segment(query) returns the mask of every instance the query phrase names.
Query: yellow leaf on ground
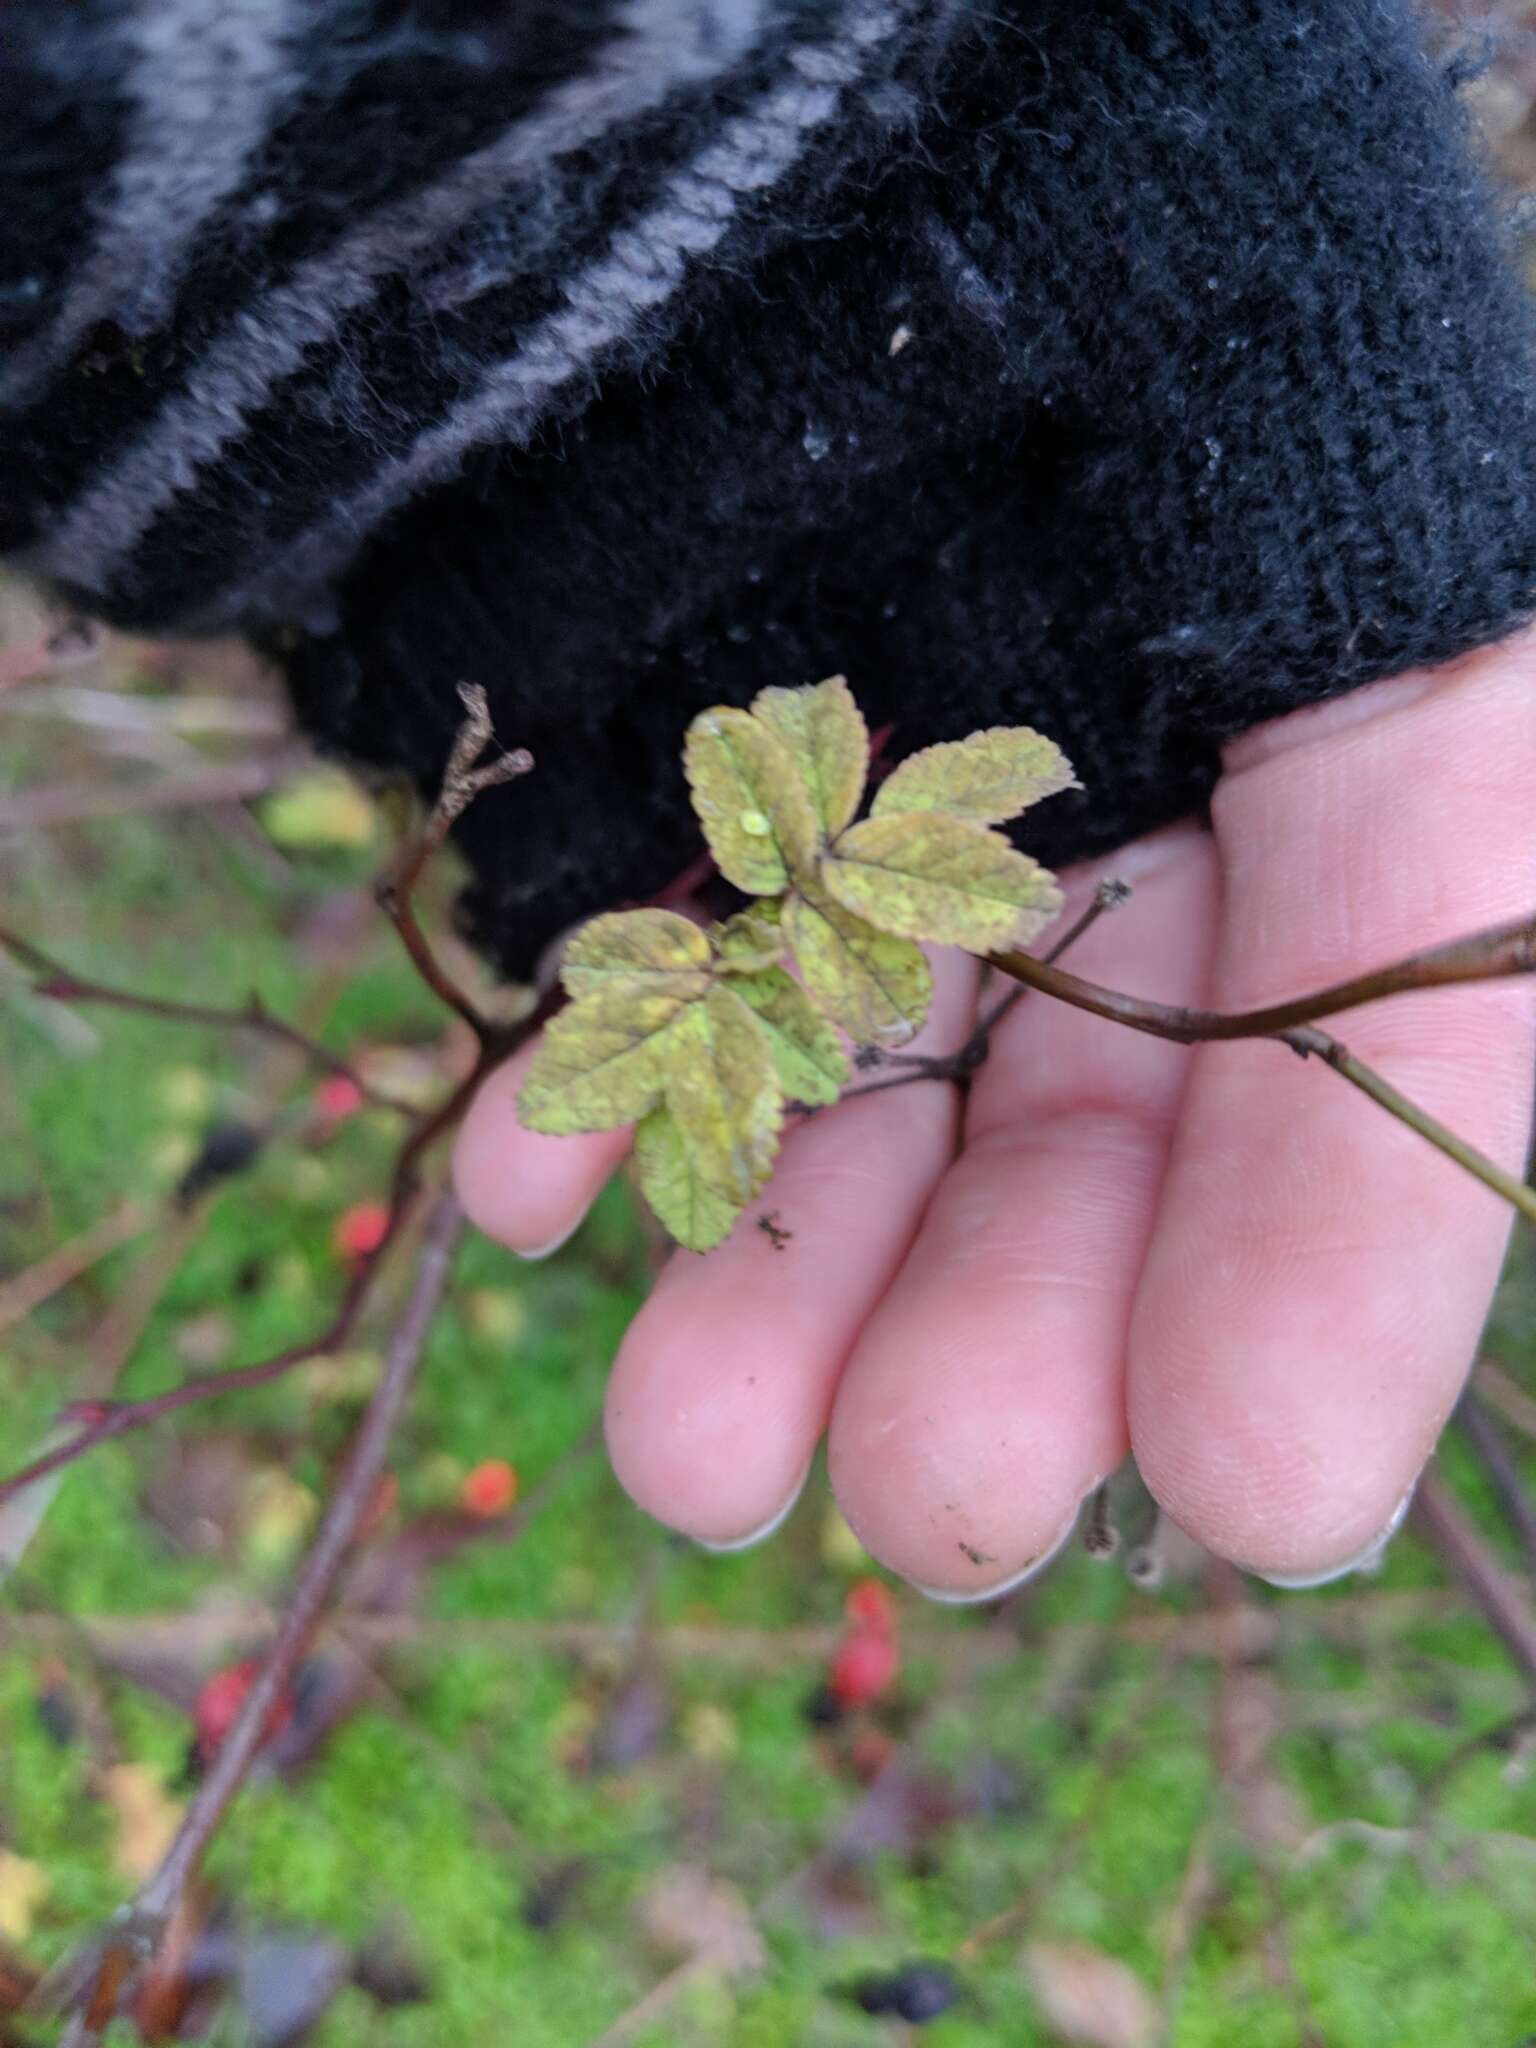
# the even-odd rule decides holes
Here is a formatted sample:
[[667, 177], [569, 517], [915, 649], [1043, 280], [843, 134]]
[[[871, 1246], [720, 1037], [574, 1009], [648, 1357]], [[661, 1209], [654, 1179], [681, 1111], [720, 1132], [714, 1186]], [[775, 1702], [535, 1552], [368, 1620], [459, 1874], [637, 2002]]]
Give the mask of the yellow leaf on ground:
[[260, 808], [261, 823], [276, 844], [288, 851], [365, 850], [373, 844], [379, 822], [373, 801], [353, 778], [339, 769], [319, 768], [303, 773], [267, 799]]
[[25, 1942], [31, 1931], [37, 1907], [50, 1888], [49, 1875], [37, 1864], [21, 1857], [6, 1849], [0, 1848], [0, 1934], [16, 1943]]
[[116, 1819], [114, 1862], [121, 1875], [137, 1884], [156, 1868], [173, 1839], [182, 1818], [182, 1805], [169, 1797], [157, 1772], [139, 1762], [110, 1765], [101, 1775], [103, 1793]]

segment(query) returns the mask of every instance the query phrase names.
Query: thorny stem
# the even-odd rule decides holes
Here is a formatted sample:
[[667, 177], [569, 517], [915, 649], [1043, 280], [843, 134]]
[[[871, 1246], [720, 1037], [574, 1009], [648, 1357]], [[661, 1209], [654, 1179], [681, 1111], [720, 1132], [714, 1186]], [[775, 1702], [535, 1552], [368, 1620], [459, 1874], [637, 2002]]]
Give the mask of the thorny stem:
[[174, 1022], [214, 1029], [248, 1031], [293, 1047], [319, 1070], [350, 1081], [372, 1104], [405, 1114], [414, 1114], [414, 1106], [368, 1083], [352, 1064], [294, 1025], [268, 1011], [256, 995], [242, 1008], [203, 1005], [153, 997], [77, 976], [32, 941], [0, 925], [0, 947], [34, 975], [30, 993], [43, 999], [69, 1004], [117, 1008]]
[[533, 757], [525, 748], [501, 752], [487, 764], [477, 765], [495, 738], [486, 693], [481, 685], [465, 683], [458, 692], [466, 714], [453, 743], [436, 804], [424, 828], [405, 846], [396, 864], [377, 886], [378, 900], [390, 918], [419, 976], [447, 1007], [468, 1024], [483, 1049], [498, 1042], [499, 1031], [443, 967], [417, 919], [412, 898], [423, 871], [456, 821], [482, 791], [520, 777], [533, 769]]
[[1268, 1008], [1234, 1013], [1163, 1004], [1103, 987], [1020, 951], [990, 955], [991, 964], [1022, 983], [1093, 1014], [1178, 1043], [1226, 1042], [1257, 1038], [1281, 1038], [1286, 1033], [1372, 1001], [1412, 991], [1485, 981], [1536, 971], [1536, 915], [1529, 916], [1413, 955], [1388, 966]]
[[1412, 991], [1486, 981], [1536, 971], [1536, 918], [1529, 917], [1427, 950], [1392, 965], [1288, 1002], [1253, 1011], [1230, 1013], [1167, 1005], [1102, 987], [1019, 951], [991, 956], [992, 965], [1026, 985], [1092, 1014], [1183, 1045], [1271, 1038], [1305, 1057], [1316, 1057], [1502, 1197], [1536, 1226], [1536, 1192], [1438, 1122], [1313, 1021], [1366, 1003]]
[[[260, 1748], [271, 1712], [285, 1693], [377, 1487], [392, 1438], [411, 1391], [431, 1324], [443, 1297], [464, 1219], [455, 1198], [445, 1191], [433, 1208], [410, 1298], [387, 1347], [381, 1375], [262, 1667], [164, 1857], [127, 1909], [97, 1968], [94, 1990], [67, 2037], [82, 2046], [99, 2038], [137, 1967], [153, 1954], [225, 1813], [243, 1783]], [[105, 2011], [101, 1994], [110, 1985]]]

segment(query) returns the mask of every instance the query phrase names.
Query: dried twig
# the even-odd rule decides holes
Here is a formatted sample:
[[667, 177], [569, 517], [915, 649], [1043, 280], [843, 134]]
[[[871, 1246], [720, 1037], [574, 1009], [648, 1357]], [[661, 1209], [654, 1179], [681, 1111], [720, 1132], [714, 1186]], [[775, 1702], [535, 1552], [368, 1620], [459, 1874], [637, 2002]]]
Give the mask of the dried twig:
[[1536, 1619], [1519, 1591], [1470, 1518], [1433, 1469], [1422, 1478], [1414, 1500], [1413, 1520], [1459, 1581], [1471, 1595], [1527, 1680], [1536, 1687]]
[[1536, 1440], [1536, 1401], [1507, 1374], [1490, 1360], [1484, 1359], [1475, 1367], [1472, 1383], [1487, 1404], [1496, 1409], [1506, 1422], [1527, 1437]]
[[313, 761], [308, 749], [293, 746], [219, 763], [191, 773], [103, 787], [97, 782], [64, 783], [21, 791], [0, 801], [0, 831], [27, 832], [94, 819], [170, 809], [199, 808], [260, 797]]
[[408, 1115], [416, 1114], [415, 1106], [371, 1085], [349, 1062], [288, 1021], [269, 1012], [256, 994], [242, 1007], [213, 1006], [155, 997], [78, 976], [26, 937], [0, 925], [0, 948], [32, 973], [31, 992], [36, 996], [60, 1003], [114, 1008], [201, 1028], [250, 1032], [290, 1046], [320, 1071], [349, 1080], [372, 1104]]
[[443, 967], [414, 914], [413, 893], [424, 870], [457, 819], [483, 791], [529, 773], [535, 763], [526, 749], [503, 751], [485, 765], [477, 765], [495, 739], [486, 694], [480, 685], [462, 684], [458, 693], [467, 713], [450, 753], [437, 802], [423, 829], [407, 845], [396, 863], [378, 886], [377, 893], [420, 977], [447, 1007], [469, 1024], [483, 1050], [498, 1043], [500, 1032]]
[[79, 1423], [77, 1434], [49, 1449], [0, 1484], [0, 1507], [21, 1491], [105, 1443], [150, 1426], [185, 1407], [262, 1386], [343, 1343], [372, 1293], [381, 1269], [402, 1234], [416, 1199], [420, 1161], [434, 1142], [457, 1122], [481, 1077], [478, 1067], [439, 1108], [417, 1123], [398, 1155], [392, 1176], [384, 1230], [375, 1248], [356, 1262], [335, 1313], [323, 1329], [304, 1341], [257, 1363], [201, 1377], [142, 1400], [113, 1403], [96, 1400], [77, 1402], [63, 1410], [63, 1421]]
[[[452, 752], [439, 801], [422, 831], [408, 845], [379, 894], [417, 969], [446, 1003], [473, 1024], [481, 1049], [473, 1068], [433, 1111], [415, 1115], [391, 1172], [385, 1228], [375, 1248], [357, 1261], [331, 1321], [310, 1339], [260, 1362], [200, 1378], [141, 1401], [118, 1403], [92, 1400], [65, 1410], [62, 1420], [80, 1424], [75, 1434], [54, 1445], [0, 1484], [0, 1507], [29, 1486], [57, 1472], [105, 1442], [142, 1429], [187, 1406], [265, 1385], [344, 1341], [370, 1297], [382, 1267], [397, 1246], [415, 1204], [422, 1160], [438, 1139], [457, 1124], [488, 1070], [538, 1030], [559, 997], [552, 991], [528, 1018], [506, 1028], [487, 1023], [439, 967], [414, 916], [413, 893], [430, 859], [454, 821], [481, 790], [529, 771], [533, 761], [524, 751], [500, 755], [486, 767], [475, 767], [491, 736], [484, 692], [468, 685], [462, 693], [469, 715]], [[335, 1058], [306, 1034], [264, 1013], [209, 1011], [128, 997], [123, 992], [74, 983], [92, 991], [92, 997], [180, 1019], [254, 1028], [326, 1063]], [[57, 965], [32, 943], [0, 929], [0, 942], [35, 972], [53, 972]]]
[[93, 1265], [143, 1232], [152, 1220], [152, 1212], [143, 1204], [130, 1198], [73, 1238], [0, 1285], [0, 1332], [27, 1318], [48, 1299], [83, 1276]]
[[260, 1670], [165, 1856], [121, 1917], [96, 1968], [95, 1983], [65, 2040], [76, 2048], [98, 2041], [132, 1980], [153, 1955], [224, 1814], [243, 1783], [262, 1744], [269, 1716], [289, 1685], [376, 1490], [394, 1432], [412, 1389], [427, 1335], [445, 1290], [464, 1218], [452, 1194], [443, 1193], [434, 1205], [410, 1298], [387, 1347], [381, 1375], [311, 1547], [299, 1571], [286, 1612]]
[[1460, 1400], [1454, 1418], [1488, 1474], [1506, 1517], [1524, 1549], [1528, 1574], [1536, 1579], [1536, 1510], [1516, 1462], [1493, 1419], [1470, 1385]]

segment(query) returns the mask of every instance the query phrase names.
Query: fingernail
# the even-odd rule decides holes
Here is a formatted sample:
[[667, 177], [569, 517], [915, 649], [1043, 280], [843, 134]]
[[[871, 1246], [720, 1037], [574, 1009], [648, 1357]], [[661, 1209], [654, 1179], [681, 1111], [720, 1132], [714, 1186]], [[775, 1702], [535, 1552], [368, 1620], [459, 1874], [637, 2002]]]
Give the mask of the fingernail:
[[1296, 1591], [1316, 1589], [1334, 1582], [1354, 1572], [1370, 1573], [1378, 1568], [1392, 1539], [1401, 1527], [1411, 1505], [1417, 1481], [1398, 1503], [1384, 1529], [1368, 1543], [1342, 1563], [1315, 1573], [1293, 1574], [1254, 1572], [1254, 1576], [1279, 1589]]
[[[978, 1589], [933, 1588], [912, 1580], [907, 1581], [924, 1597], [934, 1603], [952, 1606], [968, 1606], [994, 1602], [1017, 1590], [1041, 1574], [1061, 1552], [1073, 1536], [1081, 1513], [1082, 1501], [1078, 1502], [1056, 1536], [1046, 1549], [1006, 1578]], [[1088, 1499], [1098, 1489], [1096, 1481], [1082, 1498]]]
[[569, 1241], [579, 1227], [583, 1217], [579, 1217], [567, 1228], [540, 1247], [529, 1249], [514, 1248], [518, 1257], [529, 1263], [540, 1262], [554, 1255]]
[[745, 1551], [767, 1541], [783, 1526], [799, 1501], [810, 1473], [812, 1460], [808, 1462], [787, 1499], [763, 1524], [744, 1536], [723, 1541], [712, 1541], [701, 1538], [693, 1539], [698, 1547], [710, 1553], [722, 1555]]

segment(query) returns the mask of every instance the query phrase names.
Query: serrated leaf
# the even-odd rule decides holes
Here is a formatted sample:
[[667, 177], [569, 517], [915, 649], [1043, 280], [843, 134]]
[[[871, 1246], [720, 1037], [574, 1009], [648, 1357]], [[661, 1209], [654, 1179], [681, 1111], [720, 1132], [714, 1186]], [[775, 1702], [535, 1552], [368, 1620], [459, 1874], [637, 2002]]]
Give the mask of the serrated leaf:
[[793, 689], [772, 687], [762, 690], [752, 702], [751, 713], [776, 731], [793, 754], [810, 795], [822, 831], [830, 837], [844, 829], [857, 810], [867, 771], [869, 748], [868, 728], [844, 677], [838, 675], [812, 686]]
[[721, 874], [752, 895], [773, 895], [783, 890], [795, 874], [804, 872], [815, 858], [818, 828], [809, 795], [790, 749], [774, 731], [744, 711], [719, 706], [696, 717], [687, 731], [684, 762], [694, 807]]
[[733, 973], [752, 973], [778, 962], [786, 948], [782, 917], [782, 902], [770, 897], [751, 904], [713, 928], [710, 936], [715, 955], [724, 968]]
[[666, 1070], [666, 1102], [680, 1128], [689, 1156], [705, 1185], [725, 1201], [741, 1206], [758, 1190], [772, 1169], [783, 1113], [782, 1091], [766, 1031], [748, 1005], [728, 987], [716, 984], [702, 1002], [693, 1005], [668, 1043]]
[[634, 1157], [639, 1183], [648, 1203], [670, 1235], [684, 1248], [702, 1252], [721, 1242], [729, 1233], [744, 1204], [727, 1201], [707, 1186], [684, 1142], [682, 1132], [670, 1109], [664, 1103], [641, 1120], [635, 1133]]
[[984, 953], [1030, 942], [1060, 910], [1062, 898], [1053, 876], [987, 826], [942, 812], [910, 812], [870, 818], [846, 832], [821, 870], [827, 890], [845, 907], [885, 930], [911, 939], [924, 938]]
[[645, 909], [598, 916], [582, 927], [569, 942], [561, 967], [561, 982], [573, 1000], [617, 984], [654, 985], [656, 977], [706, 971], [711, 953], [706, 935], [687, 918], [665, 910]]
[[795, 980], [779, 966], [771, 968], [732, 980], [730, 986], [752, 1007], [766, 1033], [778, 1075], [789, 1098], [808, 1104], [831, 1104], [850, 1077], [849, 1062], [834, 1028]]
[[932, 977], [925, 957], [910, 941], [879, 930], [826, 893], [818, 884], [808, 883], [787, 902], [785, 928], [809, 991], [827, 1015], [857, 1042], [893, 1046], [907, 1042], [922, 1025], [932, 994]]
[[670, 1042], [709, 984], [703, 975], [659, 976], [642, 991], [625, 985], [602, 989], [570, 1005], [550, 1020], [517, 1100], [520, 1119], [528, 1129], [558, 1134], [614, 1128], [639, 1119], [662, 1098]]
[[1028, 727], [981, 730], [962, 740], [937, 744], [914, 754], [896, 768], [879, 790], [871, 809], [874, 818], [899, 813], [942, 811], [983, 823], [1002, 823], [1048, 796], [1077, 785], [1070, 763], [1055, 743]]

